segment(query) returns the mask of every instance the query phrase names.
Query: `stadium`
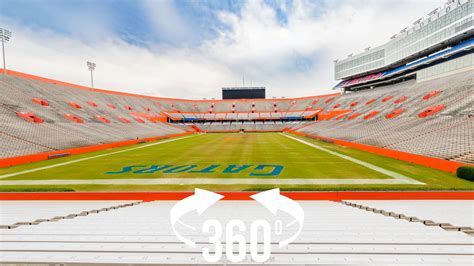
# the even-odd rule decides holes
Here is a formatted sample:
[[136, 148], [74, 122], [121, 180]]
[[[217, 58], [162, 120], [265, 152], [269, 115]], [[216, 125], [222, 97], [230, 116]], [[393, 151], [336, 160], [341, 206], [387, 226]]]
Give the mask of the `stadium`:
[[[334, 79], [338, 81], [330, 94], [288, 98], [265, 98], [266, 88], [247, 86], [222, 88], [222, 99], [195, 99], [159, 97], [85, 86], [4, 68], [0, 80], [0, 264], [202, 264], [254, 263], [281, 264], [427, 264], [473, 265], [474, 254], [474, 0], [451, 0], [395, 35], [386, 43], [334, 61]], [[200, 254], [213, 245], [208, 235], [194, 230], [210, 219], [228, 222], [238, 218], [249, 227], [255, 219], [265, 220], [271, 225], [285, 224], [281, 232], [272, 232], [271, 255], [259, 261], [258, 256], [248, 251], [238, 258], [228, 254], [233, 246], [253, 246], [251, 231], [241, 230], [242, 242], [227, 242], [227, 254], [213, 260]], [[182, 202], [205, 195], [211, 197], [218, 197], [201, 211], [197, 200], [193, 203], [197, 214], [188, 210], [175, 225], [172, 210]], [[1, 28], [2, 45], [10, 45], [11, 32]], [[291, 219], [296, 208], [297, 203], [304, 212], [304, 218]], [[265, 209], [265, 200], [272, 202], [274, 211]], [[282, 244], [293, 233], [295, 237], [287, 246]], [[96, 64], [87, 62], [92, 75]]]

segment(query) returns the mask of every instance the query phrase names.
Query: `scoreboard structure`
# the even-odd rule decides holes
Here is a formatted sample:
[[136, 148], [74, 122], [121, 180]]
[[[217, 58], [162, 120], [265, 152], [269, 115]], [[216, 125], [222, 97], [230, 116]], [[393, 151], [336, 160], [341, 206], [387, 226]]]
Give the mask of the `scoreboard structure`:
[[222, 99], [265, 99], [266, 94], [265, 91], [265, 87], [228, 87], [226, 88], [222, 88]]

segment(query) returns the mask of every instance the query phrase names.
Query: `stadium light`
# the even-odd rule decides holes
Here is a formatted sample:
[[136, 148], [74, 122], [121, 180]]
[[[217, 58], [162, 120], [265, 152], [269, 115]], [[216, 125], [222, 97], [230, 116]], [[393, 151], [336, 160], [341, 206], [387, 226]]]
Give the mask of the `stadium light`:
[[2, 44], [3, 63], [3, 70], [4, 68], [3, 74], [6, 75], [6, 66], [5, 51], [5, 47], [4, 49], [5, 43], [9, 41], [12, 35], [12, 32], [8, 30], [1, 28], [0, 29], [0, 36]]
[[87, 65], [89, 70], [91, 74], [91, 88], [94, 88], [93, 75], [93, 71], [95, 70], [96, 66], [96, 64], [92, 62], [87, 61]]

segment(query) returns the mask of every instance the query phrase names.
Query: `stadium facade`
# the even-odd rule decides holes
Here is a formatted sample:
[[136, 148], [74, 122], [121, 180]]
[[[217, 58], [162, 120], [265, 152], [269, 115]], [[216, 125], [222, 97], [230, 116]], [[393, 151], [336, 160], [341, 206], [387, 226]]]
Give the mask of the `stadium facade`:
[[419, 81], [430, 79], [459, 71], [473, 69], [474, 62], [472, 53], [474, 28], [474, 0], [450, 0], [443, 6], [435, 9], [391, 37], [387, 43], [373, 48], [369, 47], [363, 52], [355, 55], [351, 54], [346, 58], [341, 60], [335, 60], [335, 79], [342, 80], [336, 87], [348, 91], [357, 90], [394, 82], [394, 81], [415, 78]]

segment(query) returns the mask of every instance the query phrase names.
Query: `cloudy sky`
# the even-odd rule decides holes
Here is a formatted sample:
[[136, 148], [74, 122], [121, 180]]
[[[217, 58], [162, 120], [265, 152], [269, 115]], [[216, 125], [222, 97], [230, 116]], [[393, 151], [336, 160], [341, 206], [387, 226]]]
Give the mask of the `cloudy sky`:
[[242, 77], [245, 77], [245, 85], [267, 86], [267, 97], [292, 97], [330, 93], [336, 82], [333, 76], [333, 60], [362, 50], [368, 46], [376, 46], [385, 42], [394, 34], [445, 2], [445, 0], [215, 0], [145, 0], [141, 1], [127, 0], [118, 1], [108, 0], [0, 0], [0, 26], [13, 31], [13, 38], [7, 45], [7, 68], [19, 71], [84, 85], [90, 84], [86, 64], [87, 59], [96, 62], [95, 85], [100, 88], [158, 96], [191, 98], [195, 99], [220, 97], [220, 87], [242, 85]]

